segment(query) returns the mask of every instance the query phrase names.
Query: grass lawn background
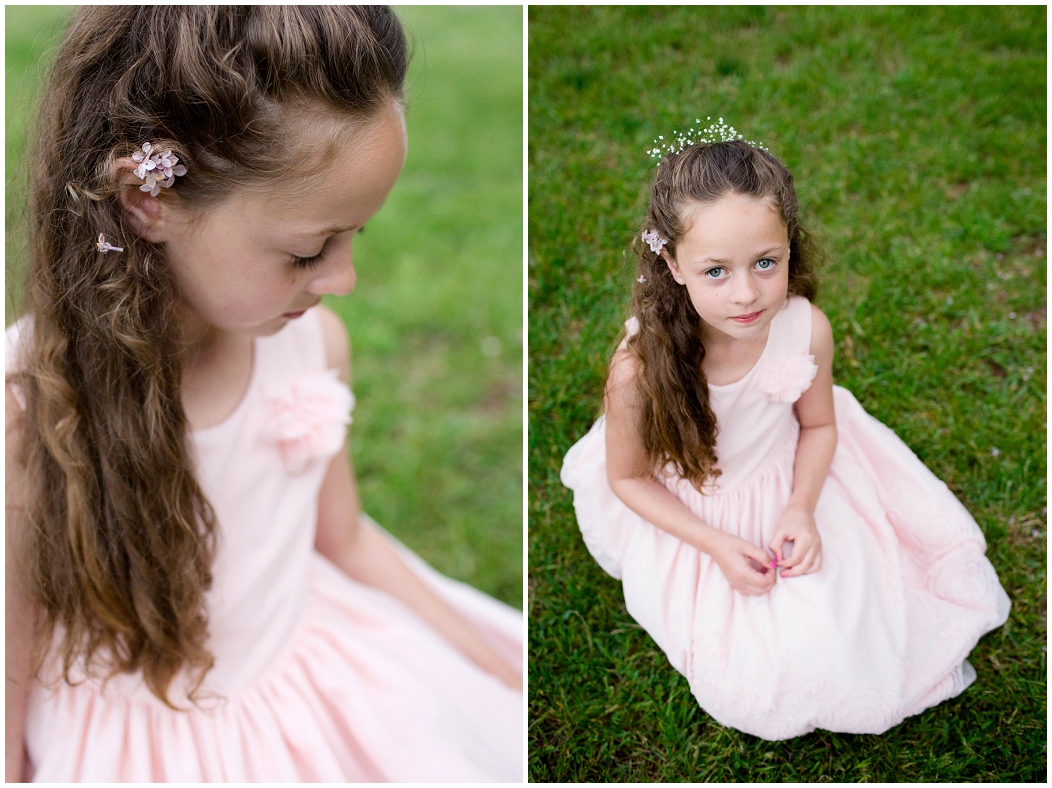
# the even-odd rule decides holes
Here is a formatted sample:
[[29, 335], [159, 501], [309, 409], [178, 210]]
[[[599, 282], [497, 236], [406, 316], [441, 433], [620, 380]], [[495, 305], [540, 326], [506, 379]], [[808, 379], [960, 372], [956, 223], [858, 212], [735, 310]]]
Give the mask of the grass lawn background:
[[[386, 205], [356, 241], [357, 291], [348, 298], [326, 300], [347, 323], [354, 349], [353, 370], [357, 406], [350, 435], [365, 510], [440, 571], [466, 581], [517, 607], [522, 607], [522, 15], [520, 7], [412, 7], [399, 10], [415, 51], [407, 83], [409, 155], [405, 170]], [[24, 133], [44, 71], [69, 13], [62, 7], [23, 6], [6, 8], [7, 314], [9, 323], [17, 305], [22, 262], [19, 220], [24, 191], [19, 182]]]
[[[529, 471], [530, 777], [538, 781], [1044, 781], [1046, 776], [1046, 168], [1046, 14], [1044, 7], [532, 7], [529, 12]], [[1013, 603], [1009, 622], [983, 638], [970, 656], [979, 680], [962, 695], [910, 719], [881, 736], [816, 733], [776, 744], [718, 725], [696, 705], [685, 680], [626, 612], [619, 583], [603, 573], [588, 554], [577, 530], [569, 491], [558, 482], [562, 457], [597, 417], [608, 358], [627, 310], [635, 263], [628, 248], [641, 220], [653, 164], [645, 154], [653, 139], [708, 115], [722, 117], [747, 137], [764, 142], [793, 172], [806, 223], [824, 252], [817, 303], [830, 318], [836, 340], [835, 381], [852, 391], [869, 412], [894, 430], [973, 513], [988, 540], [988, 555]]]

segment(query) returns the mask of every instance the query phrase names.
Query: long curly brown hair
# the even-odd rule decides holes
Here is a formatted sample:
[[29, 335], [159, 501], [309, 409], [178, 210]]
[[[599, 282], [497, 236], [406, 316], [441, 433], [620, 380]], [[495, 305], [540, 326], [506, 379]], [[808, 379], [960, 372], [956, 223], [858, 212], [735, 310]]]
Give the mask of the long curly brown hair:
[[[159, 197], [196, 210], [222, 199], [234, 189], [270, 184], [318, 165], [318, 150], [304, 150], [306, 138], [342, 134], [392, 100], [401, 101], [408, 56], [404, 30], [390, 8], [334, 6], [152, 6], [84, 7], [74, 16], [59, 50], [41, 106], [30, 181], [28, 321], [17, 373], [8, 378], [24, 391], [27, 404], [21, 425], [26, 481], [25, 564], [40, 615], [34, 660], [37, 674], [56, 648], [66, 680], [78, 662], [94, 676], [139, 671], [153, 694], [167, 704], [173, 679], [184, 670], [192, 699], [214, 661], [208, 649], [205, 594], [211, 583], [217, 536], [216, 518], [196, 478], [180, 391], [182, 373], [173, 281], [162, 247], [138, 237], [119, 204], [116, 159], [130, 155], [143, 141], [174, 150], [189, 171]], [[93, 245], [100, 232], [124, 253], [100, 254]], [[323, 131], [312, 135], [292, 133], [304, 128]]]
[[[628, 339], [628, 347], [640, 360], [638, 378], [643, 405], [639, 427], [648, 465], [656, 471], [667, 467], [700, 490], [719, 475], [715, 449], [718, 426], [709, 402], [708, 385], [702, 367], [705, 351], [701, 338], [699, 318], [686, 289], [675, 281], [664, 259], [637, 238], [636, 251], [643, 280], [634, 286], [631, 310], [639, 322], [639, 331]], [[811, 299], [816, 295], [817, 279], [812, 269], [813, 247], [799, 220], [799, 207], [789, 170], [770, 153], [740, 140], [692, 145], [661, 160], [653, 179], [643, 230], [654, 230], [668, 240], [666, 250], [675, 259], [676, 243], [689, 228], [684, 225], [688, 207], [717, 200], [730, 193], [769, 200], [777, 208], [787, 228], [789, 241], [789, 292]]]

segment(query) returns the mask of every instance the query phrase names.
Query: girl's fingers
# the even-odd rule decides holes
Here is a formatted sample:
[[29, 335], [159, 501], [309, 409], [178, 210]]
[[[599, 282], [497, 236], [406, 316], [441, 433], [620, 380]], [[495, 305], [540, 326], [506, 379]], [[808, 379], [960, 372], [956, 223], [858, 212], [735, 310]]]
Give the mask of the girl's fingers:
[[793, 548], [790, 554], [783, 559], [778, 565], [784, 568], [790, 568], [797, 567], [805, 560], [812, 555], [817, 546], [816, 542], [811, 540], [807, 535], [803, 535], [793, 541]]
[[770, 559], [769, 554], [763, 548], [749, 542], [745, 542], [747, 555], [765, 565], [767, 564]]
[[800, 562], [791, 568], [793, 570], [787, 574], [784, 570], [781, 576], [790, 578], [819, 571], [821, 564], [821, 553], [819, 545], [811, 545], [813, 546], [802, 554]]
[[739, 590], [749, 595], [757, 595], [765, 593], [769, 591], [774, 581], [774, 572], [770, 570], [763, 571], [765, 567], [761, 564], [758, 568], [747, 562], [746, 573], [739, 577]]
[[790, 556], [784, 558], [778, 565], [784, 569], [791, 569], [798, 566], [807, 556], [807, 550], [797, 547]]
[[767, 584], [763, 585], [752, 583], [746, 585], [744, 592], [748, 595], [758, 595], [766, 593], [770, 590], [771, 584], [768, 582]]
[[771, 557], [762, 549], [750, 544], [747, 551], [744, 552], [747, 558], [759, 565], [760, 569], [757, 569], [750, 564], [750, 568], [761, 573], [763, 568], [769, 568]]
[[803, 573], [802, 568], [806, 561], [810, 552], [798, 546], [794, 551], [791, 557], [785, 560], [782, 564], [783, 569], [781, 573], [782, 577], [786, 577], [790, 578], [795, 577]]

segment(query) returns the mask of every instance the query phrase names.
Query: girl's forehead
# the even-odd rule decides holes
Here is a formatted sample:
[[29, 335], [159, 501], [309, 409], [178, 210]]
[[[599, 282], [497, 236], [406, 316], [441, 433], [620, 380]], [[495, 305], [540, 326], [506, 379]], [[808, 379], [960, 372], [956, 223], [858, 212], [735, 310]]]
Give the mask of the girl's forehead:
[[367, 115], [356, 115], [337, 112], [318, 103], [296, 102], [283, 105], [277, 110], [282, 143], [269, 159], [275, 166], [259, 180], [249, 180], [235, 187], [246, 192], [257, 192], [278, 197], [292, 198], [315, 190], [329, 181], [347, 160], [360, 160], [398, 148], [404, 158], [407, 145], [404, 111], [400, 98], [392, 97]]
[[729, 192], [713, 200], [689, 200], [681, 205], [679, 213], [687, 219], [692, 219], [702, 214], [717, 214], [741, 212], [758, 213], [762, 211], [768, 211], [781, 218], [778, 206], [773, 196], [755, 196], [733, 192]]
[[253, 231], [265, 236], [277, 235], [309, 238], [358, 228], [380, 208], [401, 172], [406, 152], [404, 129], [398, 114], [387, 117], [379, 117], [360, 126], [316, 172], [310, 175], [294, 174], [265, 186], [251, 186], [236, 190], [221, 206], [221, 221], [251, 227]]
[[730, 193], [714, 201], [689, 203], [681, 210], [684, 228], [683, 238], [698, 241], [722, 239], [729, 234], [733, 236], [777, 236], [783, 238], [787, 237], [787, 228], [776, 203], [770, 198]]

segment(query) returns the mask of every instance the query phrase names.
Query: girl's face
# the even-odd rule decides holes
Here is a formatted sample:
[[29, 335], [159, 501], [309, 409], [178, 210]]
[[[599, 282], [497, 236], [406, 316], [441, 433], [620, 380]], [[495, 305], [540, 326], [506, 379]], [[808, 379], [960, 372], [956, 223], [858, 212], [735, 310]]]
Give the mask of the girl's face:
[[171, 204], [165, 206], [156, 239], [165, 245], [188, 334], [197, 335], [215, 330], [255, 336], [271, 335], [318, 303], [324, 294], [346, 295], [354, 289], [356, 276], [352, 255], [352, 238], [384, 203], [402, 169], [407, 149], [403, 112], [394, 102], [353, 131], [311, 190], [237, 190], [216, 205], [197, 215]]
[[702, 341], [750, 340], [765, 335], [770, 322], [784, 304], [788, 294], [789, 243], [787, 229], [776, 208], [767, 200], [731, 193], [714, 202], [688, 206], [686, 219], [688, 229], [678, 241], [676, 259], [668, 265], [676, 281], [686, 287], [692, 303], [701, 319]]

